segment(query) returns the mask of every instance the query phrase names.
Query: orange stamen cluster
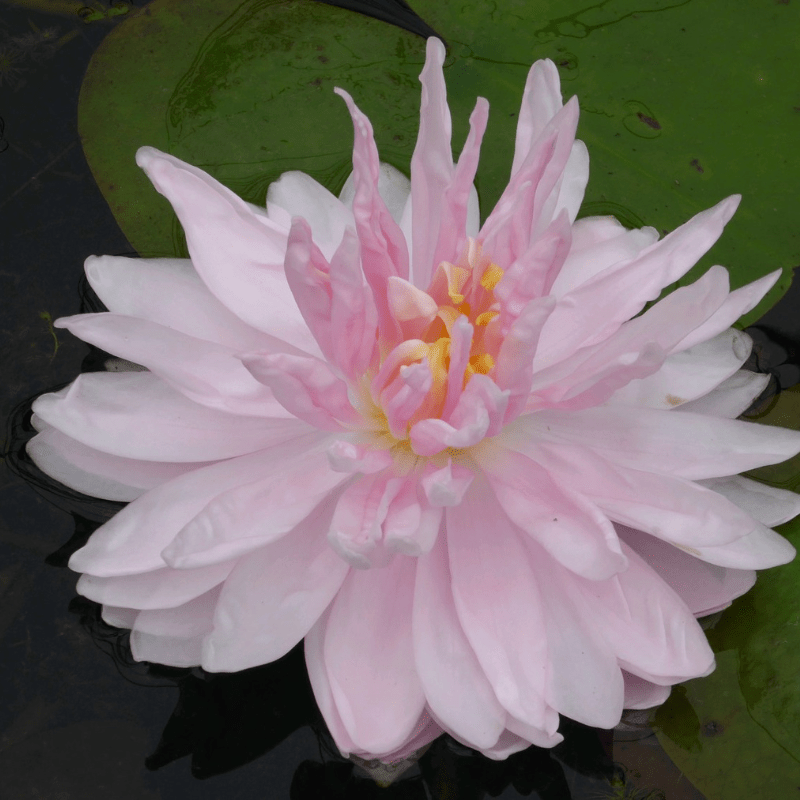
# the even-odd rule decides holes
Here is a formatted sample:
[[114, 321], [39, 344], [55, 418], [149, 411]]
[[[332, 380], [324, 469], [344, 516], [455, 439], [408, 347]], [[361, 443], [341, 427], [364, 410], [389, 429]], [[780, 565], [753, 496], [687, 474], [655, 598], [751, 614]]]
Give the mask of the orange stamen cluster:
[[487, 374], [493, 369], [497, 350], [491, 324], [499, 315], [499, 305], [495, 299], [493, 290], [505, 273], [499, 266], [483, 255], [480, 244], [471, 239], [464, 253], [457, 264], [442, 261], [436, 272], [428, 292], [438, 305], [438, 313], [419, 338], [429, 343], [428, 358], [434, 378], [434, 391], [444, 397], [450, 360], [451, 335], [453, 325], [460, 315], [464, 315], [474, 327], [473, 337], [469, 361], [463, 376], [464, 387], [474, 373]]

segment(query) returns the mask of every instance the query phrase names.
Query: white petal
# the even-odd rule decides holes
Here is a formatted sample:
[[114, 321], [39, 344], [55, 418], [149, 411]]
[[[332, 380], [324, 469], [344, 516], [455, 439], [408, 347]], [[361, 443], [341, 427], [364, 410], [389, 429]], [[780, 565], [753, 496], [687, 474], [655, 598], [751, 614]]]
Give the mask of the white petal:
[[333, 506], [333, 502], [323, 502], [318, 508], [285, 537], [250, 554], [241, 560], [225, 582], [216, 608], [213, 633], [206, 639], [203, 652], [203, 667], [211, 671], [236, 671], [273, 661], [284, 655], [304, 637], [326, 609], [341, 585], [349, 568], [329, 547], [325, 537]]
[[305, 173], [298, 171], [290, 171], [282, 174], [278, 180], [270, 184], [267, 195], [267, 207], [269, 214], [273, 214], [272, 206], [276, 206], [287, 212], [290, 218], [297, 216], [303, 217], [310, 225], [315, 243], [329, 260], [341, 241], [346, 227], [354, 224], [353, 216], [346, 204], [336, 197], [318, 182]]

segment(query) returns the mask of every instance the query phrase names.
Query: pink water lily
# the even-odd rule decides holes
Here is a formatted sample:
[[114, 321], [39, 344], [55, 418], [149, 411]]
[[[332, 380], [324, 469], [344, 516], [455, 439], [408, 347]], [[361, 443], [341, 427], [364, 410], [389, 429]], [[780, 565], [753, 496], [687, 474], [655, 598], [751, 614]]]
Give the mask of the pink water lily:
[[440, 41], [430, 39], [423, 73], [419, 135], [408, 179], [379, 160], [369, 121], [341, 89], [354, 124], [353, 172], [339, 199], [302, 172], [288, 172], [269, 188], [266, 209], [250, 206], [200, 170], [147, 147], [136, 158], [183, 224], [191, 259], [89, 258], [85, 272], [109, 313], [78, 315], [57, 323], [86, 341], [147, 370], [80, 375], [67, 389], [37, 399], [31, 456], [46, 472], [78, 491], [129, 503], [71, 557], [80, 593], [102, 604], [106, 621], [129, 629], [136, 659], [231, 672], [276, 660], [302, 640], [316, 699], [338, 746], [345, 753], [396, 759], [444, 732], [492, 757], [559, 742], [559, 714], [605, 729], [618, 723], [623, 708], [646, 708], [664, 701], [673, 683], [709, 673], [715, 661], [696, 617], [724, 607], [753, 584], [756, 570], [789, 562], [795, 550], [771, 528], [800, 512], [798, 497], [737, 475], [800, 452], [800, 433], [736, 420], [763, 388], [767, 377], [740, 370], [751, 341], [730, 326], [768, 291], [778, 272], [732, 292], [721, 266], [648, 307], [714, 244], [739, 202], [731, 197], [659, 240], [655, 229], [627, 230], [610, 216], [575, 220], [589, 173], [586, 147], [576, 139], [577, 99], [562, 104], [557, 70], [550, 60], [534, 63], [525, 85], [508, 188], [481, 226], [474, 183], [489, 104], [478, 99], [464, 149], [453, 164]]

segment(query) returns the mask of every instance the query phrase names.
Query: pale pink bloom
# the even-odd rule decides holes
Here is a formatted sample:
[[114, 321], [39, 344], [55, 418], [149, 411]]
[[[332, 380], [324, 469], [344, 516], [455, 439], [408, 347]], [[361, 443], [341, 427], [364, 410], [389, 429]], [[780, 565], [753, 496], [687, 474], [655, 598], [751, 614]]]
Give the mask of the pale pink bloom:
[[197, 168], [146, 147], [136, 160], [172, 204], [185, 230], [191, 260], [89, 258], [86, 275], [110, 312], [75, 316], [58, 323], [86, 341], [147, 368], [145, 372], [83, 374], [67, 389], [37, 399], [31, 455], [47, 473], [80, 491], [129, 503], [72, 557], [80, 593], [103, 604], [106, 621], [131, 630], [135, 658], [230, 672], [274, 661], [305, 637], [307, 665], [318, 704], [342, 752], [397, 758], [444, 732], [496, 759], [528, 746], [557, 744], [559, 714], [602, 729], [616, 725], [623, 707], [644, 708], [663, 702], [671, 684], [712, 671], [714, 657], [695, 617], [724, 607], [753, 584], [756, 569], [790, 562], [794, 549], [770, 528], [800, 512], [798, 497], [736, 475], [800, 452], [800, 433], [735, 420], [764, 386], [766, 377], [741, 371], [751, 341], [729, 326], [766, 293], [777, 272], [733, 292], [721, 266], [644, 310], [711, 248], [739, 202], [732, 196], [659, 240], [655, 229], [626, 230], [610, 216], [575, 220], [589, 171], [586, 148], [574, 140], [579, 108], [575, 98], [562, 106], [557, 68], [548, 60], [534, 63], [525, 88], [509, 185], [481, 227], [473, 184], [489, 103], [478, 99], [463, 152], [453, 164], [440, 42], [430, 39], [422, 81], [420, 132], [408, 180], [379, 161], [369, 121], [342, 90], [355, 126], [353, 173], [339, 200], [305, 174], [290, 171], [269, 188], [266, 210], [250, 206]]

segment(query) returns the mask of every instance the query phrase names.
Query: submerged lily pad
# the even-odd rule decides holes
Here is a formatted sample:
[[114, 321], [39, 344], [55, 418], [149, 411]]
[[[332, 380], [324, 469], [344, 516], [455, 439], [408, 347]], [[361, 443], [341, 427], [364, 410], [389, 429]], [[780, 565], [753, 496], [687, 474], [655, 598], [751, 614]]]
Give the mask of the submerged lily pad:
[[[450, 45], [446, 74], [453, 112], [456, 151], [464, 140], [469, 110], [479, 93], [491, 99], [492, 111], [477, 182], [484, 210], [492, 206], [507, 180], [516, 114], [527, 68], [535, 58], [551, 57], [559, 66], [565, 94], [578, 93], [583, 111], [579, 134], [589, 145], [593, 169], [583, 214], [613, 214], [627, 225], [650, 224], [665, 232], [731, 193], [745, 194], [741, 210], [701, 268], [717, 262], [727, 265], [736, 286], [772, 270], [800, 264], [800, 236], [794, 217], [800, 165], [794, 157], [800, 126], [800, 98], [788, 79], [800, 55], [799, 4], [738, 4], [734, 10], [723, 0], [607, 0], [588, 7], [584, 0], [465, 0], [457, 4], [415, 0], [414, 8]], [[249, 0], [239, 5], [218, 0], [154, 0], [111, 33], [89, 66], [81, 97], [79, 123], [87, 157], [100, 186], [134, 248], [146, 255], [180, 252], [182, 245], [173, 217], [133, 164], [133, 152], [143, 143], [163, 148], [204, 168], [252, 202], [263, 202], [266, 185], [285, 169], [303, 169], [336, 191], [348, 173], [352, 131], [343, 104], [331, 91], [337, 85], [347, 88], [373, 121], [382, 158], [407, 171], [416, 133], [423, 40], [386, 23], [309, 0]], [[774, 303], [790, 282], [786, 268], [782, 280], [748, 321]]]
[[[657, 711], [654, 723], [660, 743], [674, 762], [708, 800], [752, 800], [756, 798], [787, 798], [795, 796], [800, 785], [800, 762], [775, 739], [770, 729], [764, 727], [753, 717], [737, 681], [740, 666], [739, 655], [734, 649], [717, 653], [717, 668], [711, 675], [675, 688], [669, 701]], [[690, 707], [690, 716], [683, 707], [686, 703]]]

